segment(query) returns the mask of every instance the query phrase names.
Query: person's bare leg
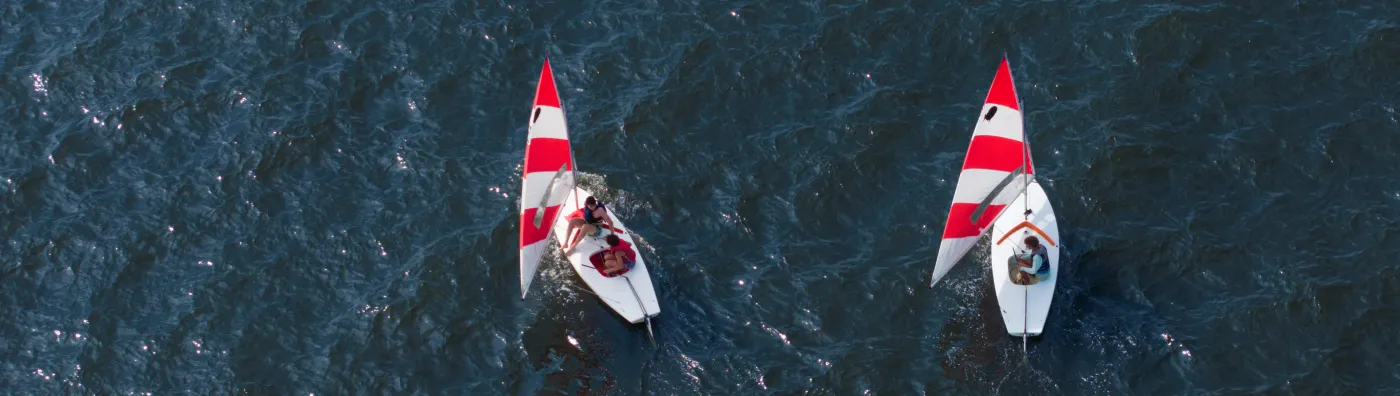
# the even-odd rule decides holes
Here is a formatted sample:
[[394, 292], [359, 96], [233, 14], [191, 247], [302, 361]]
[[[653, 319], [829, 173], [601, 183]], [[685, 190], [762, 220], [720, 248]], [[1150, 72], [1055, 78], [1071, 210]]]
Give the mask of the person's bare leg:
[[571, 242], [569, 246], [565, 251], [567, 253], [572, 251], [585, 235], [592, 234], [596, 228], [596, 226], [589, 224], [585, 223], [580, 227], [580, 231], [573, 237]]
[[614, 252], [605, 252], [603, 258], [604, 272], [609, 275], [613, 274], [619, 266], [617, 258]]
[[[564, 234], [564, 237], [566, 241], [570, 240], [571, 233], [576, 229], [582, 225], [586, 223], [582, 218], [568, 218], [568, 225]], [[570, 243], [560, 247], [566, 252], [569, 251], [573, 244]]]
[[614, 258], [609, 260], [605, 262], [605, 271], [608, 275], [612, 275], [616, 273], [621, 267], [619, 261]]

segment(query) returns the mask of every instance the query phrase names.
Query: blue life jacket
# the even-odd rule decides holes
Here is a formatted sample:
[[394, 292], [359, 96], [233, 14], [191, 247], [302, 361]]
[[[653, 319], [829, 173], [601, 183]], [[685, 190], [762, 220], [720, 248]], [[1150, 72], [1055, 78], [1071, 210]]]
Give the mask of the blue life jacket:
[[1036, 272], [1037, 275], [1048, 275], [1050, 271], [1050, 263], [1048, 255], [1048, 249], [1043, 245], [1039, 245], [1033, 253], [1034, 255], [1039, 256], [1042, 260], [1042, 266]]
[[[584, 214], [584, 218], [588, 224], [599, 224], [602, 220], [593, 216], [593, 210], [586, 206], [583, 208]], [[597, 202], [598, 209], [606, 210], [605, 205], [601, 202]]]

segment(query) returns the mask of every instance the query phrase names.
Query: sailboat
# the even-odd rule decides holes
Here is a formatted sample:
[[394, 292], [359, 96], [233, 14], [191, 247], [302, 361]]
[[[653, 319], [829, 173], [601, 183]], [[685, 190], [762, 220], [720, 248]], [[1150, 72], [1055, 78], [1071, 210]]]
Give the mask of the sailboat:
[[[1004, 323], [1009, 334], [1018, 337], [1037, 336], [1043, 333], [1059, 273], [1059, 237], [1057, 220], [1044, 190], [1035, 179], [1035, 172], [1023, 125], [1023, 117], [1007, 59], [1002, 59], [976, 124], [954, 193], [941, 241], [930, 287], [936, 285], [986, 235], [991, 234], [989, 254], [995, 292]], [[1011, 276], [1017, 270], [1011, 256], [1026, 253], [1025, 239], [1033, 235], [1048, 252], [1049, 275], [1033, 284], [1023, 285], [1014, 283]]]
[[[549, 236], [553, 234], [561, 247], [568, 240], [566, 215], [578, 210], [591, 193], [576, 185], [575, 164], [568, 135], [565, 115], [548, 59], [546, 59], [539, 80], [529, 122], [528, 142], [525, 152], [520, 213], [519, 260], [521, 295], [524, 299], [549, 245]], [[609, 210], [614, 228], [605, 228], [597, 235], [584, 237], [566, 256], [576, 272], [596, 296], [615, 312], [631, 323], [646, 322], [651, 334], [650, 319], [660, 314], [660, 309], [647, 267], [641, 254], [635, 255], [633, 268], [620, 275], [607, 277], [594, 262], [595, 255], [608, 247], [603, 238], [611, 233], [635, 248], [633, 233], [627, 231], [617, 213]]]

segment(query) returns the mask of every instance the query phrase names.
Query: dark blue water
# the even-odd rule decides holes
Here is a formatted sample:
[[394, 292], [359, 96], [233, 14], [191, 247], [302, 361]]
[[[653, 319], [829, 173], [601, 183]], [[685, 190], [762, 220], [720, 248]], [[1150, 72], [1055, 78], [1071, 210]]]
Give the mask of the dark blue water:
[[[759, 1], [484, 3], [469, 1], [13, 1], [0, 9], [0, 394], [768, 394], [1335, 395], [1400, 393], [1400, 264], [1400, 130], [1395, 109], [1400, 90], [1400, 6], [1386, 1], [1301, 2]], [[986, 266], [968, 258], [935, 290], [927, 285], [943, 220], [978, 109], [1002, 54], [1010, 57], [1039, 170], [1060, 218], [1066, 260], [1046, 335], [1022, 354], [1020, 340], [1005, 337]], [[585, 185], [609, 199], [640, 236], [663, 307], [653, 348], [643, 327], [625, 324], [594, 298], [561, 259], [549, 259], [526, 300], [519, 300], [516, 248], [519, 175], [534, 84], [545, 56], [553, 60]]]

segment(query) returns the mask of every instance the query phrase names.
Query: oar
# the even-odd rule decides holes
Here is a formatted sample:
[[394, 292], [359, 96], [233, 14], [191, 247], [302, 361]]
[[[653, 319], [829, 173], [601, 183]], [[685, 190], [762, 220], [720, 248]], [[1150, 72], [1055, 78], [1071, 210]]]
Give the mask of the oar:
[[644, 303], [643, 303], [631, 282], [629, 277], [624, 274], [623, 276], [638, 302], [643, 312], [647, 327], [649, 338], [654, 348], [656, 345], [654, 335], [650, 321], [650, 316], [647, 312]]
[[1025, 291], [1024, 295], [1025, 295], [1023, 302], [1023, 364], [1028, 366], [1028, 346], [1027, 348], [1028, 340], [1028, 302], [1029, 286], [1025, 286], [1023, 290]]
[[[1023, 365], [1028, 365], [1028, 316], [1029, 308], [1028, 301], [1029, 289], [1031, 285], [1023, 285], [1023, 331], [1022, 335], [1023, 341]], [[1023, 251], [1019, 248], [1014, 248], [1013, 253], [1014, 257], [1019, 257]], [[1020, 271], [1019, 264], [1013, 270]]]

